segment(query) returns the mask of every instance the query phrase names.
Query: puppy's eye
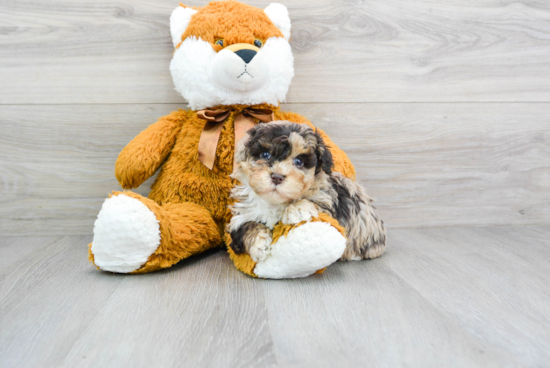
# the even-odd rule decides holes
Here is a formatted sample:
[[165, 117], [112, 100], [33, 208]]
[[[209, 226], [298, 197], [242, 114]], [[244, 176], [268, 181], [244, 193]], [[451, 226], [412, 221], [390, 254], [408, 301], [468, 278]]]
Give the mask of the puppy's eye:
[[223, 47], [224, 47], [224, 40], [222, 39], [217, 39], [219, 40], [215, 41], [215, 44], [220, 46]]
[[260, 158], [263, 159], [267, 160], [271, 158], [271, 154], [268, 152], [263, 152], [260, 154]]
[[300, 168], [304, 165], [303, 160], [299, 158], [295, 158], [293, 162], [296, 167]]
[[261, 48], [263, 46], [263, 42], [261, 40], [257, 39], [254, 41], [254, 45], [259, 48]]

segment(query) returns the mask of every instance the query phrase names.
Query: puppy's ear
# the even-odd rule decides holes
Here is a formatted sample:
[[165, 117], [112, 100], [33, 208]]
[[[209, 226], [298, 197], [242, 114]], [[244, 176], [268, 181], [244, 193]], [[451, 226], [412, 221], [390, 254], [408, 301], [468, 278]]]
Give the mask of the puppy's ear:
[[249, 137], [249, 138], [253, 138], [256, 134], [257, 133], [257, 129], [258, 125], [257, 125], [253, 127], [247, 131], [246, 130], [246, 135], [250, 136]]
[[261, 124], [258, 124], [246, 131], [245, 138], [247, 138], [247, 141], [250, 142], [256, 135], [261, 127]]
[[332, 154], [330, 150], [325, 144], [320, 134], [316, 130], [315, 134], [317, 141], [316, 154], [318, 160], [315, 173], [319, 173], [322, 169], [326, 174], [330, 175], [334, 166], [333, 162], [333, 158]]
[[247, 156], [247, 151], [250, 149], [254, 142], [253, 140], [256, 135], [261, 128], [263, 124], [258, 124], [246, 131], [246, 132], [242, 139], [237, 143], [235, 150], [235, 161], [240, 162], [246, 160]]
[[247, 153], [247, 149], [249, 145], [250, 139], [250, 135], [246, 134], [245, 135], [237, 144], [235, 148], [235, 152], [234, 156], [235, 162], [242, 162], [246, 160]]

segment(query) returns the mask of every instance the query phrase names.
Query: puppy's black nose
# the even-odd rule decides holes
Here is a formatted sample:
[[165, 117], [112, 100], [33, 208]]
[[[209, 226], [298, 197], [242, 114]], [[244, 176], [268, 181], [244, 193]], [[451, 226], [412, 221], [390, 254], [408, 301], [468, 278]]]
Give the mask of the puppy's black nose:
[[273, 174], [271, 175], [272, 181], [275, 185], [279, 185], [280, 184], [284, 181], [285, 177], [285, 176], [277, 174]]
[[236, 54], [247, 64], [254, 58], [257, 53], [256, 51], [249, 49], [242, 49], [235, 52], [235, 54]]

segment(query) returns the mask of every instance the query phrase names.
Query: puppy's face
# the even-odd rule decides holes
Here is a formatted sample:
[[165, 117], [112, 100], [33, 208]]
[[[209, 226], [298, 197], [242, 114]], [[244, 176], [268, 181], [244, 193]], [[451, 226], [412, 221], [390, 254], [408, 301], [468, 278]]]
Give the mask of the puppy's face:
[[316, 175], [322, 171], [330, 174], [332, 167], [332, 155], [325, 145], [320, 135], [306, 125], [283, 121], [264, 124], [260, 124], [250, 130], [238, 149], [236, 156], [239, 174], [244, 175], [250, 186], [258, 195], [268, 202], [274, 204], [290, 203], [301, 198], [316, 180]]

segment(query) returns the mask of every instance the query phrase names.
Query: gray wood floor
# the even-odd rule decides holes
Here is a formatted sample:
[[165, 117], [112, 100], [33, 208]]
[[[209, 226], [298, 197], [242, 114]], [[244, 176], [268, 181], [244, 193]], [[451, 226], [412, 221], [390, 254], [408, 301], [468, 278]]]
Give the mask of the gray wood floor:
[[545, 367], [550, 360], [550, 226], [525, 226], [521, 227], [467, 227], [391, 230], [388, 253], [377, 260], [335, 264], [323, 274], [299, 280], [271, 281], [253, 279], [238, 272], [224, 251], [213, 252], [187, 260], [167, 271], [137, 276], [126, 276], [96, 271], [86, 260], [86, 247], [90, 236], [42, 237], [6, 237], [0, 241], [0, 366], [5, 367], [124, 367], [128, 366], [247, 367], [355, 366], [406, 367]]

